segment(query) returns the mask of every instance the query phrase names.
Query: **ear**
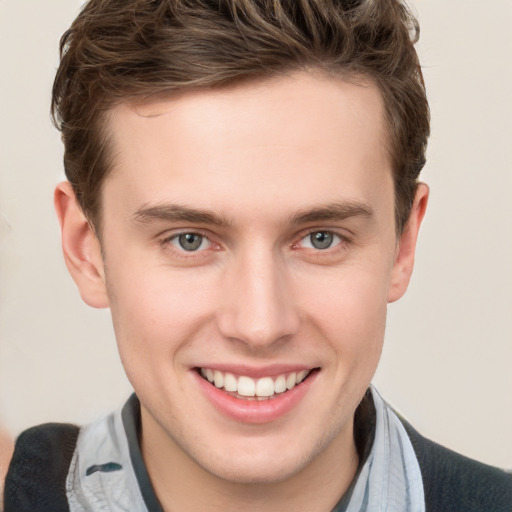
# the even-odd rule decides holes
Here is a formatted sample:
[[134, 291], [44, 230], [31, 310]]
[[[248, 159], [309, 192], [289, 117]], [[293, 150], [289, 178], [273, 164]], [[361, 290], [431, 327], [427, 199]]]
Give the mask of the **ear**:
[[73, 190], [69, 182], [62, 182], [56, 187], [54, 195], [54, 204], [61, 228], [63, 254], [68, 269], [79, 290], [82, 299], [89, 305], [96, 308], [105, 308], [109, 306], [108, 298], [105, 283], [105, 276], [100, 244], [93, 229], [78, 204]]
[[421, 223], [425, 214], [429, 195], [429, 189], [426, 184], [420, 183], [417, 189], [409, 218], [405, 227], [398, 241], [396, 254], [392, 272], [390, 286], [388, 294], [388, 302], [390, 303], [395, 301], [402, 297], [407, 289], [412, 273], [414, 265], [415, 252], [417, 239]]

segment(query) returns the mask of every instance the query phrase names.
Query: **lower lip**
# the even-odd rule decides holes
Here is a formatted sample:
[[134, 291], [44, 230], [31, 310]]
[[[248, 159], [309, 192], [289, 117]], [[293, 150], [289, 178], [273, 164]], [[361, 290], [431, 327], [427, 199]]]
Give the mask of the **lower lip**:
[[276, 396], [267, 400], [246, 400], [236, 398], [217, 388], [211, 384], [202, 377], [194, 370], [193, 372], [201, 389], [217, 410], [223, 414], [239, 422], [254, 424], [260, 424], [272, 422], [282, 417], [292, 409], [297, 406], [308, 391], [318, 374], [318, 371], [314, 371], [302, 382], [290, 390]]

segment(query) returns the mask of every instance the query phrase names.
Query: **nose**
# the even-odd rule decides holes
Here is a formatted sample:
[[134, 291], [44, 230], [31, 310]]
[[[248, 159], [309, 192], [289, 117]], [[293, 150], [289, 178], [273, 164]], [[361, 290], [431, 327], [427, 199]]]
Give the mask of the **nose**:
[[225, 337], [242, 342], [253, 349], [264, 349], [295, 334], [299, 327], [300, 318], [292, 292], [289, 273], [284, 260], [270, 251], [258, 251], [252, 250], [249, 254], [234, 260], [232, 266], [224, 272], [222, 305], [219, 309], [218, 323], [220, 331]]

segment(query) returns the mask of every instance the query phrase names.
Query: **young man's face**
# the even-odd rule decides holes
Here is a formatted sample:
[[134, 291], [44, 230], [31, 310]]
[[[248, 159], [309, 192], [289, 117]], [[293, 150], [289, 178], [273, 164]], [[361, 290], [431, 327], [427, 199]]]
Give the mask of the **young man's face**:
[[112, 111], [108, 127], [113, 139], [114, 169], [103, 185], [102, 243], [105, 269], [99, 264], [98, 275], [106, 281], [105, 302], [83, 291], [85, 300], [96, 306], [110, 305], [123, 366], [142, 403], [143, 447], [158, 439], [159, 446], [221, 478], [242, 482], [269, 482], [282, 480], [340, 451], [354, 460], [352, 416], [376, 369], [383, 341], [387, 303], [403, 294], [409, 277], [417, 228], [413, 226], [402, 255], [395, 230], [393, 183], [386, 138], [382, 100], [376, 87], [300, 73], [286, 78], [213, 91], [192, 92], [141, 107], [119, 106]]

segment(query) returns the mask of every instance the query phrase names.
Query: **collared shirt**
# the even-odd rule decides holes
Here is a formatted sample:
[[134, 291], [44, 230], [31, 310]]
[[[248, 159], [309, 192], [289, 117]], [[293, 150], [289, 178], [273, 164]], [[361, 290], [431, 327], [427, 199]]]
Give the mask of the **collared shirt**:
[[[154, 492], [142, 458], [137, 434], [140, 420], [140, 404], [133, 394], [123, 409], [81, 429], [66, 481], [66, 491], [70, 512], [85, 512], [103, 510], [118, 512], [161, 512], [162, 509]], [[370, 396], [374, 405], [375, 425], [371, 444], [354, 480], [349, 490], [336, 506], [332, 512], [425, 512], [423, 486], [420, 469], [415, 453], [404, 427], [394, 412], [372, 387]]]
[[[80, 428], [75, 425], [52, 423], [30, 428], [19, 435], [6, 479], [4, 500], [5, 512], [53, 512], [102, 511], [158, 512], [162, 510], [154, 491], [141, 455], [139, 442], [140, 424], [140, 403], [134, 394], [122, 409], [86, 427]], [[359, 467], [350, 487], [334, 508], [334, 512], [385, 512], [412, 511], [438, 512], [451, 511], [476, 512], [512, 512], [512, 476], [504, 471], [467, 458], [426, 439], [386, 404], [374, 389], [370, 388], [356, 410], [354, 418], [354, 440], [359, 456]]]

